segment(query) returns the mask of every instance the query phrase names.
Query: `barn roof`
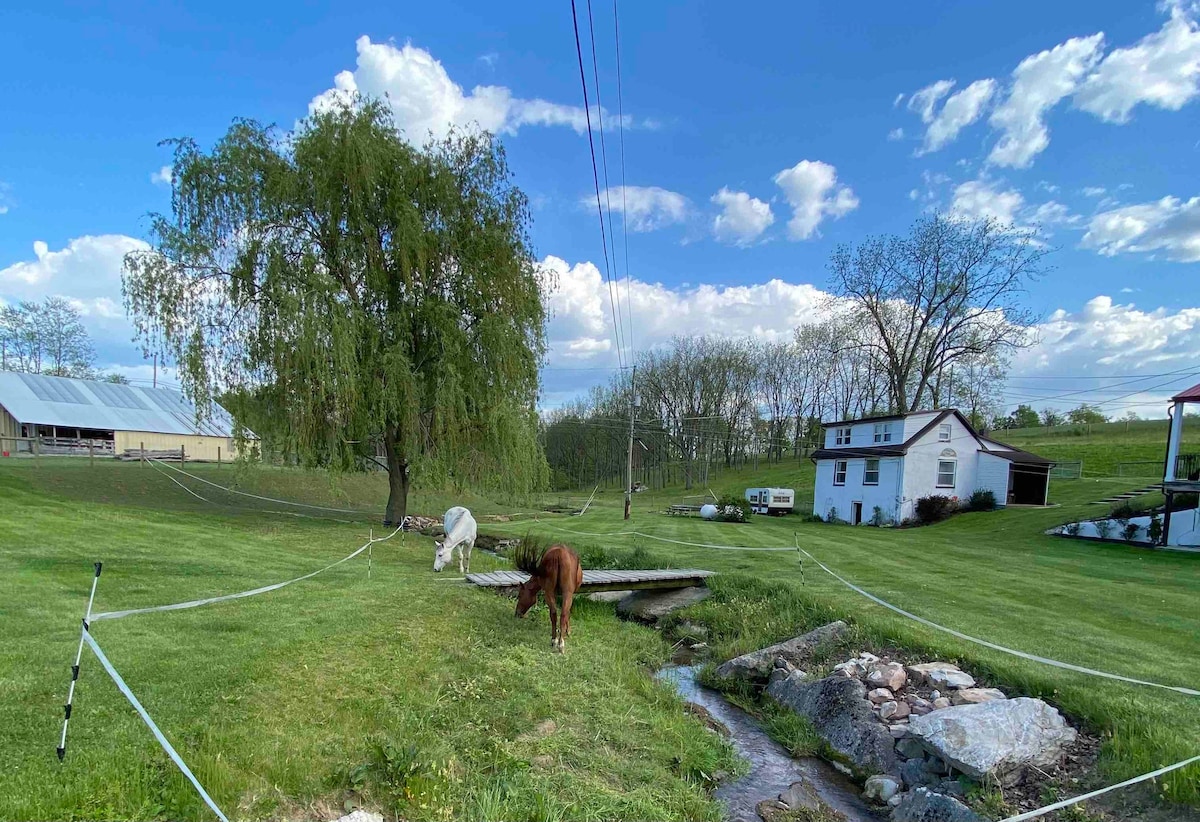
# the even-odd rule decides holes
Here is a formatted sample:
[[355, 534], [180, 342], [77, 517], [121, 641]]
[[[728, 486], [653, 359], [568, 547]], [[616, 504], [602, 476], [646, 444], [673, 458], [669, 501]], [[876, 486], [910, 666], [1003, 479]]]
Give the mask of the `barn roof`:
[[1173, 396], [1172, 401], [1177, 402], [1185, 401], [1190, 402], [1200, 402], [1200, 383]]
[[97, 381], [12, 372], [0, 372], [0, 404], [20, 423], [106, 430], [140, 431], [169, 434], [229, 437], [233, 435], [233, 419], [225, 409], [213, 402], [209, 417], [198, 422], [196, 407], [179, 392], [163, 388], [147, 388]]

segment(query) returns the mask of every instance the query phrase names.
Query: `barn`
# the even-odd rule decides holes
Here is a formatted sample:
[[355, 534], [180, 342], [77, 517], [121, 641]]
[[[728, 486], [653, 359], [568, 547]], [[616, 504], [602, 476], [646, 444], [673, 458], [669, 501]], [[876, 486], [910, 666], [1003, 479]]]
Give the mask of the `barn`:
[[233, 437], [234, 421], [226, 410], [215, 403], [208, 418], [197, 421], [196, 407], [180, 393], [166, 388], [147, 388], [106, 382], [13, 372], [0, 372], [0, 453], [36, 452], [47, 454], [74, 454], [119, 455], [130, 449], [179, 452], [182, 447], [187, 459], [206, 460], [230, 459], [237, 456]]

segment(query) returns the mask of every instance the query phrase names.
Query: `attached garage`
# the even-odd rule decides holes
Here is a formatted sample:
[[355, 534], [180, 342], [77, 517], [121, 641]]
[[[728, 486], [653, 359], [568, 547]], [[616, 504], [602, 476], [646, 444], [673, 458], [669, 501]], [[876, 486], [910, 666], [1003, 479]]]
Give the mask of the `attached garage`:
[[0, 452], [20, 453], [32, 450], [31, 438], [36, 440], [41, 454], [120, 454], [131, 449], [183, 452], [187, 459], [211, 460], [236, 458], [233, 418], [220, 406], [213, 404], [208, 418], [198, 420], [195, 406], [180, 393], [166, 388], [146, 388], [105, 382], [12, 372], [0, 372], [0, 440]]

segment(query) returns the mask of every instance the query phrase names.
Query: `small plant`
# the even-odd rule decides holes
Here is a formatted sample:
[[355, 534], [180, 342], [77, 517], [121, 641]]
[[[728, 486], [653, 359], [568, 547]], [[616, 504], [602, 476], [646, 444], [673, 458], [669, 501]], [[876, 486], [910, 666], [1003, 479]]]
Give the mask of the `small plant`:
[[1113, 525], [1112, 520], [1104, 519], [1095, 522], [1095, 526], [1098, 536], [1102, 539], [1110, 539], [1113, 529]]
[[935, 523], [946, 519], [954, 513], [957, 507], [956, 501], [946, 495], [932, 495], [920, 498], [916, 501], [916, 517], [919, 522], [926, 525]]
[[802, 516], [802, 521], [808, 523], [820, 523], [826, 520], [818, 514], [812, 513], [808, 513], [803, 515]]
[[825, 521], [830, 524], [839, 524], [843, 521], [838, 517], [838, 512], [835, 506], [831, 506], [827, 513]]
[[1079, 537], [1083, 523], [1077, 522], [1073, 522], [1063, 526], [1063, 533], [1072, 537]]
[[1151, 517], [1150, 521], [1147, 527], [1147, 537], [1152, 545], [1159, 545], [1162, 539], [1163, 533], [1163, 524], [1162, 519], [1159, 514], [1155, 513]]
[[750, 506], [745, 500], [733, 495], [726, 495], [719, 500], [717, 507], [716, 521], [742, 523], [747, 522], [751, 514]]
[[882, 527], [885, 525], [890, 524], [890, 519], [880, 506], [874, 506], [872, 515], [869, 521], [869, 524], [875, 527]]
[[988, 489], [976, 489], [968, 498], [965, 507], [969, 511], [991, 511], [996, 509], [997, 505], [996, 498], [994, 492]]
[[1132, 522], [1128, 522], [1123, 525], [1122, 534], [1123, 538], [1128, 542], [1134, 542], [1136, 539], [1138, 534], [1141, 529], [1140, 526]]
[[1117, 520], [1123, 527], [1128, 523], [1130, 519], [1138, 514], [1138, 511], [1126, 500], [1114, 506], [1111, 511], [1111, 518]]

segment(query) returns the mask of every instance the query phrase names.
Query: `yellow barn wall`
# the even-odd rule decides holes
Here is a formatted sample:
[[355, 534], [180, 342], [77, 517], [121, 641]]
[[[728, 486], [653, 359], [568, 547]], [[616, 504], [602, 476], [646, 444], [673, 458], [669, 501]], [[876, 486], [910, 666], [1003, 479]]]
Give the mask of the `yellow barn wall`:
[[146, 450], [178, 450], [182, 444], [185, 450], [185, 459], [217, 461], [219, 448], [221, 460], [233, 459], [237, 457], [232, 438], [204, 436], [168, 434], [132, 431], [116, 431], [114, 435], [116, 454], [122, 453], [127, 449], [137, 449], [144, 446]]
[[0, 405], [0, 436], [7, 437], [20, 437], [20, 426], [17, 420]]

